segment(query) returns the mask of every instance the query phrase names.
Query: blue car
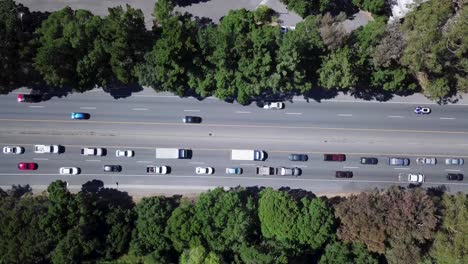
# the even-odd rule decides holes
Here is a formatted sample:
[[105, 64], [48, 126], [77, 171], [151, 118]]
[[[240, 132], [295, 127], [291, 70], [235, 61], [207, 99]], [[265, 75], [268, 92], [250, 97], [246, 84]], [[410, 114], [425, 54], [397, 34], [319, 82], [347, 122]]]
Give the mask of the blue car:
[[72, 120], [73, 119], [88, 119], [90, 118], [90, 114], [86, 113], [76, 112], [72, 112], [70, 116]]

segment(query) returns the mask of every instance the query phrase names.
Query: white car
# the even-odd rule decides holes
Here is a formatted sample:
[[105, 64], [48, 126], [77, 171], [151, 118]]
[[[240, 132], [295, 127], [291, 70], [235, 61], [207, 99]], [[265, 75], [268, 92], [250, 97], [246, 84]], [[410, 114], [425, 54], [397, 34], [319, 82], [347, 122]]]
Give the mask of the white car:
[[117, 150], [116, 153], [116, 157], [133, 157], [134, 155], [134, 151], [132, 150]]
[[24, 148], [19, 146], [5, 146], [3, 149], [3, 153], [6, 154], [22, 154], [24, 152]]
[[284, 107], [284, 103], [280, 102], [270, 102], [263, 106], [264, 109], [277, 110], [283, 109]]
[[414, 174], [412, 173], [400, 173], [399, 176], [399, 181], [406, 180], [411, 183], [424, 183], [425, 179], [425, 176], [421, 173]]
[[431, 113], [431, 109], [427, 107], [423, 107], [419, 106], [415, 108], [414, 111], [417, 114], [429, 114]]
[[196, 169], [196, 173], [199, 174], [212, 174], [214, 173], [214, 169], [211, 167], [197, 167]]
[[163, 175], [167, 174], [169, 170], [167, 166], [148, 166], [147, 169], [147, 173], [150, 174], [163, 174]]
[[59, 174], [66, 175], [76, 175], [80, 173], [80, 169], [76, 167], [61, 167], [59, 171], [61, 173]]
[[432, 157], [418, 157], [416, 160], [417, 164], [431, 165], [435, 165], [437, 162], [436, 158]]

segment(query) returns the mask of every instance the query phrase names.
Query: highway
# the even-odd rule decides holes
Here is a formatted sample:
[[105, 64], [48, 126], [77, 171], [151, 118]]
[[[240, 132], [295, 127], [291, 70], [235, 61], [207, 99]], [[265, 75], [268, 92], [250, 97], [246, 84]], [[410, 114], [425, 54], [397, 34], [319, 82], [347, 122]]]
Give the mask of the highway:
[[[287, 103], [284, 110], [266, 110], [255, 104], [245, 106], [223, 102], [213, 98], [208, 98], [201, 101], [193, 98], [180, 98], [165, 94], [158, 94], [146, 89], [127, 98], [116, 100], [105, 92], [97, 90], [33, 104], [15, 102], [17, 93], [0, 96], [0, 146], [20, 145], [26, 148], [25, 155], [0, 155], [0, 186], [4, 188], [13, 184], [29, 184], [33, 186], [45, 186], [55, 179], [65, 179], [70, 185], [78, 186], [92, 179], [102, 180], [108, 187], [116, 186], [128, 190], [171, 187], [190, 188], [222, 186], [263, 186], [301, 188], [317, 192], [352, 192], [376, 188], [383, 188], [394, 184], [409, 185], [398, 181], [398, 173], [421, 172], [425, 174], [427, 187], [445, 185], [449, 191], [468, 191], [468, 182], [448, 182], [445, 177], [447, 173], [466, 173], [466, 166], [445, 166], [444, 159], [448, 157], [461, 157], [468, 161], [468, 104], [461, 102], [457, 104], [441, 106], [420, 99], [396, 101], [385, 103], [362, 102], [351, 98], [341, 100], [309, 101], [297, 98]], [[155, 147], [189, 148], [193, 150], [193, 158], [189, 160], [155, 160]], [[303, 173], [300, 177], [270, 176], [256, 176], [254, 170], [259, 165], [279, 167], [299, 166]], [[269, 154], [265, 162], [249, 161], [230, 161], [230, 149], [255, 149], [264, 150]], [[65, 147], [65, 154], [33, 154], [33, 144], [59, 144]], [[166, 165], [172, 168], [171, 175], [146, 175], [146, 165]], [[80, 156], [81, 147], [103, 147], [107, 149], [107, 155], [103, 157]], [[407, 157], [411, 159], [410, 167], [390, 166], [386, 164], [387, 157]], [[347, 155], [346, 162], [326, 162], [322, 161], [324, 153], [343, 153]], [[58, 169], [65, 166], [81, 167], [82, 173], [76, 176], [58, 175]], [[40, 165], [37, 171], [18, 171], [17, 162], [36, 162]], [[289, 153], [308, 153], [309, 162], [292, 162], [287, 159]], [[416, 157], [437, 157], [438, 165], [418, 165], [415, 161]], [[118, 149], [133, 149], [137, 155], [131, 158], [117, 158], [114, 153]], [[215, 175], [195, 175], [196, 166], [210, 166], [215, 168]], [[202, 124], [183, 124], [181, 119], [186, 115], [193, 115], [203, 117]], [[86, 112], [91, 114], [91, 120], [70, 120], [69, 112]], [[354, 175], [353, 179], [338, 179], [334, 177], [335, 170], [352, 170]], [[412, 110], [418, 105], [430, 106], [433, 112], [429, 115], [415, 115]], [[101, 167], [110, 164], [123, 165], [122, 173], [105, 173]], [[361, 165], [358, 159], [363, 156], [378, 157], [379, 165]], [[244, 167], [244, 175], [225, 175], [225, 167]]]

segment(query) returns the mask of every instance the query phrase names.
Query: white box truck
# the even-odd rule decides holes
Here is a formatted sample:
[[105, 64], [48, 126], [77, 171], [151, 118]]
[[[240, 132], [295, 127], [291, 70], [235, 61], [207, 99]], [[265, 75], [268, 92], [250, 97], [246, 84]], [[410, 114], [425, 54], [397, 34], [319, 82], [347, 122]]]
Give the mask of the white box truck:
[[59, 153], [59, 145], [35, 145], [34, 148], [34, 152], [37, 153]]
[[259, 161], [263, 161], [265, 158], [265, 152], [260, 150], [232, 150], [231, 159], [234, 160], [240, 160]]
[[168, 148], [156, 148], [156, 158], [159, 159], [186, 159], [190, 158], [190, 154], [191, 150], [186, 149]]

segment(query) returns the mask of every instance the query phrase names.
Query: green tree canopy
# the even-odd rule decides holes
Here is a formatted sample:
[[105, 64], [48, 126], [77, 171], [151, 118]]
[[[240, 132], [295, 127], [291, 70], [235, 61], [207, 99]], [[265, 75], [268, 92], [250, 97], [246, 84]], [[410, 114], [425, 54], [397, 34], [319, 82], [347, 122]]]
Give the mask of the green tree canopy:
[[430, 252], [430, 256], [439, 264], [460, 264], [468, 262], [468, 197], [462, 193], [459, 194], [453, 195], [444, 194], [442, 202], [443, 210], [443, 217], [442, 226], [436, 234], [433, 245]]
[[330, 239], [333, 233], [335, 221], [331, 210], [326, 203], [317, 198], [312, 199], [304, 198], [298, 203], [286, 193], [281, 191], [275, 191], [271, 188], [267, 188], [261, 192], [258, 212], [263, 236], [274, 239], [287, 245], [309, 246], [313, 249], [319, 249], [326, 241]]
[[155, 197], [143, 198], [138, 204], [135, 209], [137, 216], [135, 231], [132, 240], [132, 247], [138, 255], [145, 255], [153, 251], [162, 252], [169, 251], [171, 247], [169, 241], [164, 234], [167, 222], [177, 205], [173, 198]]
[[359, 81], [358, 76], [356, 76], [357, 71], [356, 66], [353, 62], [352, 52], [349, 48], [345, 47], [334, 52], [324, 57], [321, 67], [318, 71], [319, 75], [319, 84], [324, 87], [328, 89], [338, 88], [343, 89], [353, 88]]

